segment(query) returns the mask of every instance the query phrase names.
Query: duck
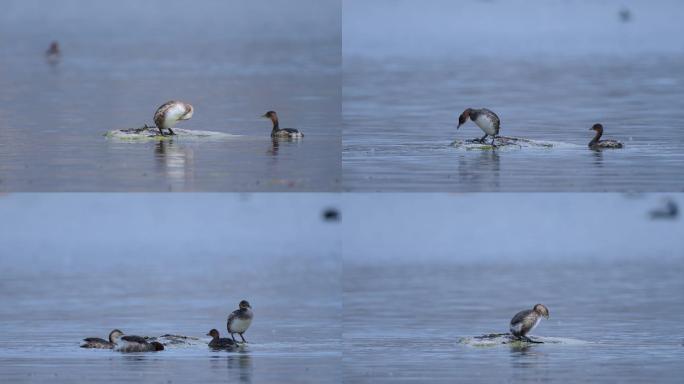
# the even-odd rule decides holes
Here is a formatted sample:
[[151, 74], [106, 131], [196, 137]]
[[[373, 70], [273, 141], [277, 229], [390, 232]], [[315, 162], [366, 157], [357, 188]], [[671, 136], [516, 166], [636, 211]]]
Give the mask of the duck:
[[210, 348], [217, 349], [231, 349], [237, 347], [237, 342], [232, 339], [224, 338], [220, 338], [219, 332], [215, 329], [211, 329], [207, 334], [207, 336], [211, 336], [212, 338], [208, 345]]
[[589, 142], [588, 147], [592, 149], [615, 148], [613, 149], [623, 148], [623, 144], [621, 142], [614, 140], [600, 140], [603, 133], [603, 127], [601, 123], [596, 123], [589, 129], [596, 132], [594, 138]]
[[193, 115], [194, 109], [192, 105], [181, 101], [172, 100], [161, 105], [156, 111], [154, 115], [154, 122], [159, 131], [162, 136], [165, 136], [163, 129], [168, 130], [170, 135], [175, 135], [172, 129], [178, 121], [189, 120]]
[[514, 315], [510, 323], [510, 331], [513, 336], [519, 339], [529, 342], [536, 342], [525, 336], [530, 332], [538, 325], [542, 317], [549, 319], [549, 312], [547, 307], [541, 304], [537, 304], [531, 309], [523, 310]]
[[84, 343], [79, 347], [84, 348], [111, 349], [112, 349], [116, 346], [115, 339], [124, 335], [123, 332], [117, 329], [115, 329], [110, 332], [108, 337], [108, 341], [101, 338], [87, 338], [83, 339]]
[[457, 128], [466, 123], [468, 119], [472, 120], [485, 134], [483, 137], [476, 141], [482, 143], [487, 136], [492, 136], [491, 146], [495, 146], [494, 141], [500, 130], [500, 118], [492, 111], [485, 108], [475, 109], [467, 107], [459, 117], [459, 122]]
[[239, 304], [239, 308], [230, 314], [227, 319], [227, 329], [230, 334], [233, 341], [236, 341], [234, 336], [235, 332], [239, 334], [243, 342], [247, 343], [243, 335], [251, 324], [253, 318], [253, 314], [251, 306], [249, 302], [243, 299]]
[[271, 138], [301, 138], [305, 135], [298, 130], [293, 128], [280, 128], [277, 113], [274, 111], [268, 111], [261, 117], [266, 118], [271, 120], [273, 124], [273, 128], [271, 132]]
[[144, 337], [132, 335], [123, 335], [124, 334], [118, 335], [114, 338], [115, 345], [114, 350], [125, 353], [132, 352], [141, 352], [160, 351], [164, 350], [164, 345], [156, 341], [148, 342]]

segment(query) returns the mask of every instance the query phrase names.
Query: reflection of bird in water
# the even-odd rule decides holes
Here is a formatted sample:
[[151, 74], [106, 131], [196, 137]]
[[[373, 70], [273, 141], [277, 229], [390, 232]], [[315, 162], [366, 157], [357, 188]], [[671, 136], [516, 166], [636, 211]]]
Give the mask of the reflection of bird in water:
[[652, 210], [650, 213], [652, 219], [676, 219], [678, 216], [678, 206], [674, 200], [670, 199], [666, 199], [663, 207]]
[[271, 142], [271, 146], [270, 146], [268, 151], [267, 152], [272, 155], [277, 156], [278, 154], [280, 144], [280, 140], [279, 140], [276, 138], [272, 138]]
[[194, 155], [192, 149], [176, 145], [173, 141], [164, 139], [157, 142], [155, 146], [155, 157], [158, 168], [168, 179], [174, 186], [182, 188], [192, 184], [194, 176]]
[[339, 211], [335, 208], [328, 208], [324, 210], [322, 215], [324, 220], [330, 222], [336, 222], [340, 220], [340, 215]]

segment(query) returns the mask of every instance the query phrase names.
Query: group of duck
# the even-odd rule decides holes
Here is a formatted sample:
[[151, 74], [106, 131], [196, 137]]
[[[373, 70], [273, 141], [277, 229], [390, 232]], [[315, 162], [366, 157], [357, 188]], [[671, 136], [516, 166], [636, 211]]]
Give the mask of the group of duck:
[[[466, 123], [469, 119], [475, 123], [485, 134], [482, 138], [474, 140], [483, 144], [488, 135], [492, 137], [491, 146], [496, 147], [494, 140], [499, 134], [500, 128], [500, 119], [494, 112], [485, 108], [478, 109], [466, 108], [460, 116], [457, 128]], [[614, 140], [601, 140], [603, 133], [603, 125], [599, 123], [595, 123], [590, 129], [596, 132], [592, 140], [589, 142], [588, 147], [592, 149], [615, 149], [624, 147], [621, 142]]]
[[[211, 349], [221, 349], [230, 350], [238, 348], [243, 344], [247, 343], [244, 334], [251, 324], [253, 317], [253, 312], [250, 303], [243, 299], [239, 304], [239, 308], [231, 313], [228, 317], [226, 327], [232, 338], [220, 338], [218, 330], [212, 329], [206, 334], [212, 338], [208, 345]], [[135, 335], [127, 335], [119, 329], [115, 329], [110, 332], [107, 340], [100, 338], [85, 338], [81, 348], [110, 349], [121, 352], [141, 352], [160, 351], [164, 350], [164, 345], [157, 341], [151, 341], [149, 338]], [[242, 344], [235, 340], [234, 334], [238, 334], [242, 340]]]
[[[172, 129], [179, 121], [188, 120], [193, 116], [194, 109], [192, 105], [183, 101], [172, 100], [161, 105], [156, 111], [154, 115], [154, 123], [162, 136], [175, 135]], [[273, 125], [271, 133], [271, 138], [284, 138], [297, 139], [305, 136], [299, 130], [292, 128], [280, 128], [279, 123], [278, 116], [275, 111], [269, 111], [260, 117], [270, 119]], [[168, 131], [167, 135], [164, 130]]]

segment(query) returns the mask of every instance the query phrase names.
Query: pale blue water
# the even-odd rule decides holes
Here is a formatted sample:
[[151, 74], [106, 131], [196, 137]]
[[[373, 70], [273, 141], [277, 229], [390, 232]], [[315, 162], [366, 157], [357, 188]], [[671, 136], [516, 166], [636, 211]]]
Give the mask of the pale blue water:
[[[57, 3], [42, 1], [5, 1], [0, 26], [0, 191], [334, 191], [340, 188], [341, 96], [339, 2], [298, 0], [294, 2], [205, 1], [190, 5], [181, 1], [128, 1], [109, 3], [71, 0]], [[176, 137], [165, 150], [155, 143], [122, 143], [102, 137], [106, 131], [152, 124], [153, 112], [163, 103], [174, 98], [189, 102], [196, 108], [193, 118], [178, 125], [183, 128], [244, 135], [238, 140], [188, 142]], [[300, 143], [282, 142], [275, 151], [270, 136], [271, 123], [259, 117], [269, 110], [277, 110], [283, 126], [299, 128], [306, 136]], [[45, 61], [44, 53], [52, 40], [59, 40], [63, 58], [54, 66]]]
[[[614, 382], [680, 382], [684, 367], [681, 362], [684, 357], [684, 249], [681, 218], [652, 220], [649, 212], [660, 207], [663, 196], [625, 196], [613, 194], [385, 194], [381, 195], [351, 194], [345, 198], [344, 253], [343, 379], [348, 382]], [[461, 344], [460, 339], [508, 331], [508, 323], [516, 312], [543, 302], [550, 310], [550, 318], [541, 322], [531, 335], [549, 342], [532, 346], [496, 345], [483, 347]], [[673, 198], [680, 207], [684, 200], [682, 194]]]
[[[684, 71], [684, 47], [681, 43], [682, 25], [674, 20], [683, 11], [681, 2], [665, 1], [655, 8], [643, 2], [539, 1], [433, 1], [423, 4], [407, 1], [348, 1], [343, 22], [344, 79], [343, 92], [343, 188], [352, 191], [456, 191], [460, 192], [503, 191], [543, 192], [596, 191], [684, 191]], [[448, 146], [453, 141], [482, 137], [482, 131], [471, 122], [457, 130], [458, 116], [467, 108], [490, 108], [501, 118], [501, 135], [557, 142], [561, 146], [547, 150], [469, 151]], [[625, 149], [598, 153], [586, 148], [593, 135], [588, 129], [598, 121], [605, 126], [604, 138], [623, 141]], [[619, 11], [627, 7], [633, 16], [630, 22], [620, 22]]]
[[[0, 241], [3, 245], [0, 260], [0, 334], [0, 382], [73, 382], [77, 381], [220, 382], [339, 382], [341, 374], [341, 265], [339, 257], [338, 224], [322, 221], [321, 210], [337, 204], [334, 196], [298, 195], [150, 194], [25, 194], [0, 197]], [[162, 352], [123, 354], [109, 350], [91, 350], [78, 348], [83, 337], [105, 337], [113, 327], [134, 335], [157, 336], [169, 333], [202, 338], [200, 344], [184, 347], [169, 346]], [[243, 352], [218, 352], [208, 349], [206, 333], [214, 327], [227, 337], [225, 319], [243, 298], [249, 300], [256, 316], [245, 336], [249, 344]]]

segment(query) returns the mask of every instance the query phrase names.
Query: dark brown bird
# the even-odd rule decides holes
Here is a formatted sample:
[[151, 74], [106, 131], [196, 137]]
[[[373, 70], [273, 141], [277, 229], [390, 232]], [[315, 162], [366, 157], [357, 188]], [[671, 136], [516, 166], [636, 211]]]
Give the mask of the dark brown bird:
[[603, 125], [598, 123], [593, 125], [590, 129], [595, 131], [596, 133], [593, 139], [588, 144], [589, 148], [594, 149], [612, 148], [616, 149], [619, 148], [623, 148], [623, 144], [621, 142], [614, 140], [600, 140], [603, 133]]

